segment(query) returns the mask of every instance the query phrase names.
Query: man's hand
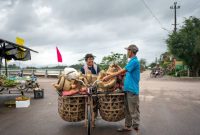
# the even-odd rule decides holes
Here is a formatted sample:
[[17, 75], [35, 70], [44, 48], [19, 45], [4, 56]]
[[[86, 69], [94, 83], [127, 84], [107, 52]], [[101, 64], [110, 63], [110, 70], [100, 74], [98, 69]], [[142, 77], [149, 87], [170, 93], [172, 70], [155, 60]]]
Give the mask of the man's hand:
[[115, 73], [108, 75], [101, 80], [103, 81], [107, 81], [112, 78], [119, 75], [127, 73], [126, 72], [126, 70], [125, 69], [121, 69], [121, 70]]
[[107, 81], [111, 78], [113, 77], [110, 75], [108, 75], [106, 76], [101, 80], [103, 81]]

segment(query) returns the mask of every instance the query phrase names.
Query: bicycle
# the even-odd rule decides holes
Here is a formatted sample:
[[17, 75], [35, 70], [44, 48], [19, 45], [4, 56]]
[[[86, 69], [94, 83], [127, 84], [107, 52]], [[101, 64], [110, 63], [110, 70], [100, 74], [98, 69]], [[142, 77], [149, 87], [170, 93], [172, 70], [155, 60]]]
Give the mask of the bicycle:
[[[93, 128], [95, 127], [94, 121], [95, 117], [94, 106], [94, 101], [97, 102], [98, 98], [97, 93], [98, 95], [97, 91], [97, 87], [95, 86], [96, 84], [99, 80], [95, 80], [97, 81], [94, 81], [92, 85], [89, 85], [89, 87], [87, 87], [87, 96], [86, 111], [86, 115], [87, 113], [85, 124], [87, 127], [87, 135], [91, 135], [92, 129]], [[88, 86], [81, 80], [75, 80], [79, 82], [80, 82], [85, 86]]]

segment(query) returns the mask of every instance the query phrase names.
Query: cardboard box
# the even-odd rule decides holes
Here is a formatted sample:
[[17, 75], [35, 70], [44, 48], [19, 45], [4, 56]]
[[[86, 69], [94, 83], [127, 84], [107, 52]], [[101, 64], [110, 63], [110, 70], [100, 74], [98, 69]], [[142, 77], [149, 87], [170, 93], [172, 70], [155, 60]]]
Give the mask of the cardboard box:
[[18, 101], [16, 99], [16, 108], [25, 108], [30, 106], [30, 99], [26, 100], [24, 100]]

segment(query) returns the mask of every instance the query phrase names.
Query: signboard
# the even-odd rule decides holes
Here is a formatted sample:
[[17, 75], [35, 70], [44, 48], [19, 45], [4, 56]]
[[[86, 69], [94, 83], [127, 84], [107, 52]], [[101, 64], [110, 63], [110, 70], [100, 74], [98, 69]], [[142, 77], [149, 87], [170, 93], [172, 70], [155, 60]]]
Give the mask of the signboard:
[[176, 61], [175, 68], [176, 66], [176, 70], [183, 70], [184, 68], [184, 66], [183, 61]]
[[[24, 46], [24, 41], [25, 43], [24, 39], [20, 38], [21, 37], [16, 37], [16, 44], [21, 45], [19, 46]], [[22, 48], [20, 48], [17, 53], [18, 58], [24, 58], [24, 54], [25, 55], [23, 51], [25, 50]]]
[[176, 61], [176, 67], [178, 65], [182, 66], [183, 65], [183, 61]]
[[23, 46], [25, 41], [24, 40], [24, 39], [17, 37], [16, 38], [16, 44], [18, 44], [22, 46]]

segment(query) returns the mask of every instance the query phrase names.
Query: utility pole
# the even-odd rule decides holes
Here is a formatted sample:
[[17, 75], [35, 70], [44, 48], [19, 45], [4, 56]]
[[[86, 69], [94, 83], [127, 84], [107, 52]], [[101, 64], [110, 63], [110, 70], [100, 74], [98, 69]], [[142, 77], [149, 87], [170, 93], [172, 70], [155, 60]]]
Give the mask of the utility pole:
[[176, 9], [179, 9], [180, 7], [181, 6], [177, 6], [177, 2], [174, 2], [174, 5], [169, 7], [171, 8], [169, 9], [174, 9], [174, 25], [173, 23], [174, 27], [174, 31], [175, 33], [177, 29], [176, 25], [177, 27], [176, 18]]

